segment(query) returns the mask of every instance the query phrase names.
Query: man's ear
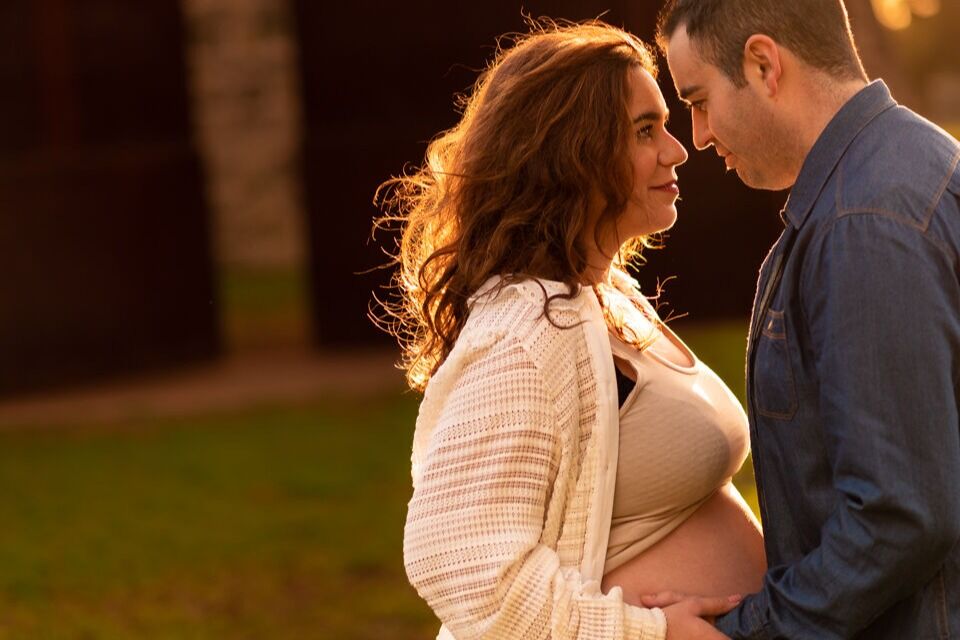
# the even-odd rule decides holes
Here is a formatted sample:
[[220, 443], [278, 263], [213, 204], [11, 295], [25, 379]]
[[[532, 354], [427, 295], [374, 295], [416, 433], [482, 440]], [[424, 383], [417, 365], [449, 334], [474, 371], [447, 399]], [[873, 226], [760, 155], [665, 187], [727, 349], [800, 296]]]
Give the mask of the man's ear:
[[744, 56], [743, 71], [749, 84], [762, 84], [768, 96], [773, 97], [778, 93], [782, 70], [780, 50], [776, 42], [768, 36], [760, 34], [753, 34], [746, 42], [744, 46]]

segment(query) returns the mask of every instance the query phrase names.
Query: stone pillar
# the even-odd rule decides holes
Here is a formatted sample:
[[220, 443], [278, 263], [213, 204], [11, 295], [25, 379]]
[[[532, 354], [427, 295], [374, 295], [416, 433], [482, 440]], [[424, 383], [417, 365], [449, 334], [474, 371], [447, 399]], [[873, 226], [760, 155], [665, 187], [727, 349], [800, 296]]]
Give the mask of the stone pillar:
[[300, 118], [298, 77], [290, 11], [287, 0], [182, 0], [188, 28], [187, 61], [190, 70], [195, 133], [206, 173], [208, 195], [214, 214], [215, 256], [219, 266], [227, 344], [233, 351], [250, 345], [305, 343], [307, 328], [305, 294], [303, 218], [300, 172]]

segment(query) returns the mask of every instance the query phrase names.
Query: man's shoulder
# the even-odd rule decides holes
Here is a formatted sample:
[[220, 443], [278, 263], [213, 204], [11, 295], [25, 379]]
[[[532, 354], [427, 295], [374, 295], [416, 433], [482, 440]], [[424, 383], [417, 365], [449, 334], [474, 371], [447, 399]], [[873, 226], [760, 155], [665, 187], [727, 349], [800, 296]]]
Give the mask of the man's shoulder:
[[942, 161], [952, 158], [960, 145], [956, 139], [939, 126], [908, 108], [901, 105], [896, 105], [880, 114], [864, 128], [854, 140], [847, 155], [862, 156], [876, 152], [884, 153], [884, 159], [890, 161], [899, 161], [907, 163], [919, 157], [928, 157]]
[[874, 213], [895, 217], [912, 226], [926, 228], [944, 191], [959, 184], [960, 143], [941, 128], [905, 107], [897, 106], [881, 114], [862, 131], [852, 143], [839, 164], [835, 178], [836, 192], [836, 210], [839, 216], [849, 213]]

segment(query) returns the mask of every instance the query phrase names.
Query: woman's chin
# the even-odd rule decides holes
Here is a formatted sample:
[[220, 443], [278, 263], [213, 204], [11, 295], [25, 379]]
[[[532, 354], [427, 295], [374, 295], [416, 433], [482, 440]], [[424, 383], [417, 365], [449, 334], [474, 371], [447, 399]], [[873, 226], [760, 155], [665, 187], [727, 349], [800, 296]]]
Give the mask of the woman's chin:
[[674, 226], [678, 218], [676, 207], [671, 205], [668, 210], [664, 211], [654, 219], [651, 220], [651, 230], [643, 235], [650, 235], [667, 231]]
[[[653, 210], [647, 210], [641, 214], [624, 216], [618, 226], [618, 230], [621, 238], [638, 238], [652, 235], [666, 231], [673, 227], [678, 218], [676, 206], [672, 204], [667, 206], [662, 205]], [[628, 224], [632, 222], [636, 224]]]

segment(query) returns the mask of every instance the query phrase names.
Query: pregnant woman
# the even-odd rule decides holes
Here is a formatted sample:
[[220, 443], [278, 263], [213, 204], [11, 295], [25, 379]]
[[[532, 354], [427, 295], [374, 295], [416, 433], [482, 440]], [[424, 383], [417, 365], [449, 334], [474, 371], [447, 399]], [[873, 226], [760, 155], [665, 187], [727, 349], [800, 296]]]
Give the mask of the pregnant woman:
[[[380, 224], [399, 223], [402, 233], [396, 282], [402, 302], [389, 308], [411, 387], [424, 391], [413, 442], [413, 490], [404, 533], [404, 559], [409, 580], [443, 623], [439, 638], [722, 639], [710, 622], [759, 586], [766, 567], [759, 525], [730, 481], [749, 450], [746, 418], [732, 393], [663, 322], [625, 269], [654, 234], [670, 228], [676, 220], [677, 168], [688, 156], [666, 129], [667, 113], [649, 48], [628, 33], [596, 21], [583, 24], [539, 23], [499, 54], [474, 87], [458, 125], [432, 141], [421, 170], [385, 183], [381, 195], [387, 214]], [[641, 596], [664, 591], [716, 594], [683, 600], [662, 609], [642, 607]]]

